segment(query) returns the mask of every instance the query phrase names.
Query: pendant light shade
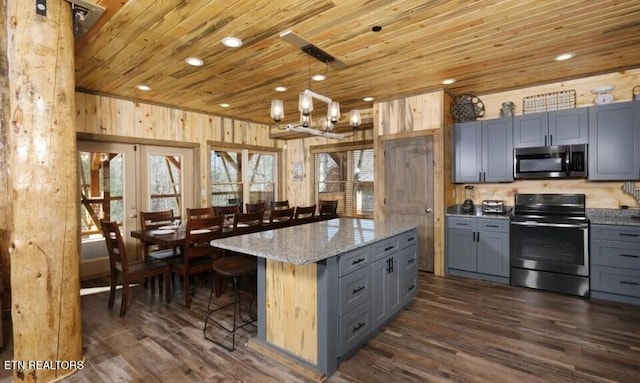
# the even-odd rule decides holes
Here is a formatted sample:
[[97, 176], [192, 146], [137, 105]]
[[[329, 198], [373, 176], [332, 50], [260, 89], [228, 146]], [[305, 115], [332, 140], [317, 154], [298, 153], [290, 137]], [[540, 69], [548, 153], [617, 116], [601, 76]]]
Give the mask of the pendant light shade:
[[328, 116], [332, 124], [335, 124], [338, 120], [340, 116], [340, 106], [338, 102], [332, 102], [329, 104], [328, 115]]
[[301, 118], [300, 121], [302, 125], [302, 126], [306, 128], [311, 126], [312, 119], [310, 114], [307, 115], [301, 114]]
[[284, 119], [284, 111], [283, 102], [284, 101], [280, 100], [275, 99], [277, 100], [272, 100], [271, 105], [271, 110], [270, 115], [272, 119], [276, 122], [280, 122], [283, 117]]
[[313, 100], [311, 95], [306, 93], [300, 93], [299, 98], [299, 110], [301, 114], [308, 117], [313, 110]]
[[350, 113], [349, 123], [355, 130], [359, 127], [361, 123], [361, 119], [360, 112], [359, 110], [351, 110]]

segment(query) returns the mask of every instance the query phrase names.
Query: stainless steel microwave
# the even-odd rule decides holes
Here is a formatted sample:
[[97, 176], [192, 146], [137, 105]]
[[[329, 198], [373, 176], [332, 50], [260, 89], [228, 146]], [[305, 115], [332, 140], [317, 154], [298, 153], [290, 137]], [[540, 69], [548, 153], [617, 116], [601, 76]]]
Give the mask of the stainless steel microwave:
[[577, 145], [564, 145], [537, 147], [521, 148], [514, 149], [514, 178], [519, 179], [569, 178], [587, 178], [587, 144], [579, 144]]

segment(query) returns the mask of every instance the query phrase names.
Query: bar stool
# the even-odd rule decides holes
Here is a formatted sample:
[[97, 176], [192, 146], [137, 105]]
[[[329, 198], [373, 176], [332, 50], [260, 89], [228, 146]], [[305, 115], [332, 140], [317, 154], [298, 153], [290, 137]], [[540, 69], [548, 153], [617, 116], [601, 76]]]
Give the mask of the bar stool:
[[[242, 278], [255, 273], [257, 269], [257, 263], [255, 258], [242, 255], [235, 254], [216, 259], [213, 263], [212, 267], [217, 276], [230, 278], [233, 280], [234, 298], [233, 302], [211, 309], [215, 291], [215, 287], [212, 287], [203, 332], [204, 338], [225, 348], [229, 351], [235, 351], [235, 340], [236, 330], [254, 323], [257, 319], [251, 316], [251, 308], [253, 304], [253, 295], [249, 305], [249, 319], [245, 320], [242, 316], [242, 304], [240, 298], [240, 286]], [[217, 325], [228, 333], [232, 334], [232, 345], [229, 347], [221, 342], [207, 335], [207, 328], [209, 321]], [[213, 318], [213, 314], [223, 309], [233, 306], [233, 324], [230, 328], [224, 324], [222, 320], [217, 320]]]

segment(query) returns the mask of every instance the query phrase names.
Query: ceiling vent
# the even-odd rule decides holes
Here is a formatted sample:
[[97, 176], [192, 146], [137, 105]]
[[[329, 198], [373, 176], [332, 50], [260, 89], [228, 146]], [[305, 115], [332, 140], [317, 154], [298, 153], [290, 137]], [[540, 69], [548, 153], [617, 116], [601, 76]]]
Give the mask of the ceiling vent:
[[105, 8], [83, 0], [67, 0], [72, 5], [73, 17], [73, 23], [75, 39], [79, 39], [87, 33], [96, 23], [105, 12]]
[[331, 65], [337, 69], [341, 69], [347, 67], [347, 64], [337, 59], [293, 32], [289, 30], [280, 34], [280, 38], [300, 49], [307, 54], [324, 63]]

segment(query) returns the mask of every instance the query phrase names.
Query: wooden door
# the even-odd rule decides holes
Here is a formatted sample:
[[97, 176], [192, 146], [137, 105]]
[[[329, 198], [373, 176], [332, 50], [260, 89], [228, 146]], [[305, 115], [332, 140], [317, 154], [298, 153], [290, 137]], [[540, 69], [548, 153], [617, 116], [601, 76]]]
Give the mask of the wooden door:
[[434, 228], [433, 215], [434, 193], [433, 136], [428, 135], [408, 138], [392, 139], [384, 141], [384, 216], [386, 220], [398, 222], [406, 222], [418, 225], [419, 237], [418, 250], [419, 270], [434, 272]]

